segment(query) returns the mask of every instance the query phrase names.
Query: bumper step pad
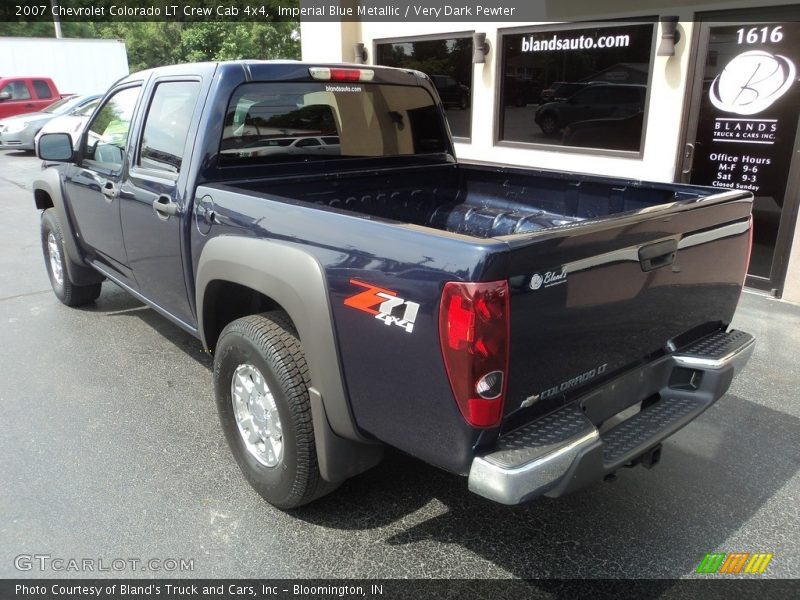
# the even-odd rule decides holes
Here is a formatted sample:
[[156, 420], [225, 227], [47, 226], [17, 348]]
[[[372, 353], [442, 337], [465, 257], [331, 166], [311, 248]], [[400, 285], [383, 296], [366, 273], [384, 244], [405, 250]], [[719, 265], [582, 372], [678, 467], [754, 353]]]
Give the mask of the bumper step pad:
[[718, 332], [710, 335], [683, 348], [678, 351], [679, 355], [694, 356], [701, 358], [716, 359], [720, 359], [734, 352], [739, 348], [753, 339], [753, 336], [743, 331], [734, 330], [729, 332]]
[[649, 440], [666, 430], [673, 429], [673, 425], [684, 422], [687, 416], [694, 412], [701, 412], [706, 405], [693, 399], [683, 397], [673, 398], [665, 397], [655, 404], [629, 418], [601, 435], [601, 439], [604, 444], [603, 453], [603, 461], [605, 465], [616, 465], [629, 459], [636, 458], [631, 454], [641, 454], [641, 448]]
[[573, 405], [564, 408], [501, 437], [498, 441], [498, 449], [491, 454], [491, 461], [504, 468], [511, 468], [531, 462], [554, 451], [569, 440], [587, 435], [595, 429], [591, 422], [586, 418], [581, 410]]

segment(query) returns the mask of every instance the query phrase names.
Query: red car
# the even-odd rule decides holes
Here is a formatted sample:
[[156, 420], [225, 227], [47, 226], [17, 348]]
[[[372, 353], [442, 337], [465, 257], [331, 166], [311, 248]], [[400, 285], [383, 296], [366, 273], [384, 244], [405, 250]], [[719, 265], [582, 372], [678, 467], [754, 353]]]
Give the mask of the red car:
[[42, 110], [56, 100], [62, 97], [52, 79], [43, 77], [0, 77], [0, 118]]

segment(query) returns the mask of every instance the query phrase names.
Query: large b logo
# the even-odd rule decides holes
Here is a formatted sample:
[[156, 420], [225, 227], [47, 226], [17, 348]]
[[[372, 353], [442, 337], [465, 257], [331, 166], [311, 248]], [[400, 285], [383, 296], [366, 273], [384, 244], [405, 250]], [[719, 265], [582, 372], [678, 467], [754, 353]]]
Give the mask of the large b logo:
[[795, 81], [796, 69], [792, 61], [781, 55], [774, 55], [761, 49], [742, 53], [732, 59], [714, 80], [709, 91], [710, 101], [720, 110], [741, 115], [755, 115], [766, 109], [787, 92]]

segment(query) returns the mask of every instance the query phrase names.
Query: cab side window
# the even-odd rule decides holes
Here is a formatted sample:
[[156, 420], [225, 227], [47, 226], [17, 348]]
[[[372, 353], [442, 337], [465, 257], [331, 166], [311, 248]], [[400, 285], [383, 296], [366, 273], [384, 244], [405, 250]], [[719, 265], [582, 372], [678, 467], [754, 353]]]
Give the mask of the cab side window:
[[10, 100], [26, 100], [31, 99], [31, 96], [27, 86], [24, 81], [11, 81], [0, 89], [0, 93], [6, 92], [10, 94]]
[[200, 83], [196, 81], [160, 82], [156, 88], [146, 117], [138, 163], [143, 168], [163, 170], [175, 174], [179, 173], [193, 113], [200, 89]]
[[41, 99], [49, 99], [53, 97], [53, 95], [46, 81], [42, 80], [33, 80], [33, 85], [38, 98]]
[[140, 86], [123, 89], [115, 93], [97, 112], [88, 130], [83, 142], [82, 155], [88, 166], [112, 172], [118, 172], [122, 166], [132, 117], [140, 91]]

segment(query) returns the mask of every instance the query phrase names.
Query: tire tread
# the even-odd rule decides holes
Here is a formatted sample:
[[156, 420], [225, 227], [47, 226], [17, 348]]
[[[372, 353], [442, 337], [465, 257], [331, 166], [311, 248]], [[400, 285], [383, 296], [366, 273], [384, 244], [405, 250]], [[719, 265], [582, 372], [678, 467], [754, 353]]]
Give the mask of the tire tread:
[[239, 318], [227, 325], [220, 336], [219, 341], [231, 334], [238, 334], [252, 341], [261, 349], [267, 362], [277, 366], [274, 372], [287, 399], [287, 404], [291, 413], [296, 436], [297, 470], [290, 494], [284, 502], [272, 502], [280, 508], [294, 508], [306, 504], [331, 491], [331, 484], [322, 479], [319, 470], [313, 428], [313, 422], [308, 388], [310, 384], [309, 370], [296, 329], [287, 313], [278, 310]]
[[[83, 286], [76, 285], [70, 281], [66, 261], [70, 260], [66, 253], [62, 228], [54, 208], [49, 208], [42, 212], [41, 227], [41, 235], [46, 269], [55, 294], [62, 303], [70, 307], [76, 307], [88, 304], [97, 299], [101, 292], [101, 282]], [[54, 282], [46, 249], [47, 245], [46, 236], [51, 230], [54, 234], [57, 242], [61, 247], [61, 254], [63, 265], [63, 284], [60, 294]]]

